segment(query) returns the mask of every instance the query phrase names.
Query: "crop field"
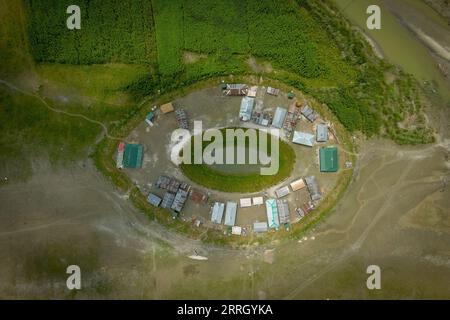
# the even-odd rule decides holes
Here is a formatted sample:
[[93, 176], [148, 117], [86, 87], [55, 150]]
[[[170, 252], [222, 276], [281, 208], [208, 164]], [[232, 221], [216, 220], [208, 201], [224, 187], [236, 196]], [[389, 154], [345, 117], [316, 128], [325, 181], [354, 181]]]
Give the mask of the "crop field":
[[151, 2], [143, 0], [130, 2], [118, 0], [103, 1], [99, 0], [84, 0], [76, 2], [83, 13], [81, 29], [72, 32], [65, 27], [67, 17], [66, 8], [73, 3], [69, 1], [51, 0], [42, 1], [36, 0], [25, 0], [30, 21], [29, 26], [29, 35], [34, 57], [37, 62], [52, 62], [74, 64], [88, 64], [113, 62], [151, 64], [155, 62], [155, 46]]

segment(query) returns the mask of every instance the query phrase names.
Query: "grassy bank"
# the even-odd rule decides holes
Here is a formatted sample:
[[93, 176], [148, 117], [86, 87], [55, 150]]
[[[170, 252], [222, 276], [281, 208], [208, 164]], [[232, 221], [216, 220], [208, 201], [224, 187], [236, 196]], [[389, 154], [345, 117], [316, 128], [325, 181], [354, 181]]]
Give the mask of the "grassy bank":
[[[181, 164], [180, 167], [186, 177], [195, 182], [207, 188], [227, 192], [234, 192], [247, 193], [256, 192], [275, 185], [281, 181], [289, 177], [291, 173], [296, 160], [295, 153], [291, 147], [285, 142], [279, 139], [279, 150], [278, 154], [272, 154], [270, 140], [268, 136], [266, 149], [272, 157], [279, 157], [279, 165], [278, 172], [273, 175], [261, 175], [258, 171], [257, 173], [241, 174], [224, 173], [207, 164]], [[210, 143], [203, 143], [203, 153], [209, 144]], [[225, 129], [220, 130], [225, 138]], [[259, 148], [260, 142], [258, 138], [258, 144], [257, 151]], [[225, 149], [225, 139], [222, 148]], [[245, 148], [248, 152], [248, 143]], [[193, 142], [191, 142], [192, 149], [193, 151]], [[233, 144], [236, 145], [236, 139]], [[195, 162], [192, 159], [191, 163]]]

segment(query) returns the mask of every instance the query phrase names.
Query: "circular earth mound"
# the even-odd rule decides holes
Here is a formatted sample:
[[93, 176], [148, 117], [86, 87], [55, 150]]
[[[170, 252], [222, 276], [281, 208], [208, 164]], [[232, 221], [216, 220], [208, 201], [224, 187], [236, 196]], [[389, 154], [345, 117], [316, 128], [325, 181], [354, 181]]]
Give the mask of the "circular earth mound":
[[[225, 192], [234, 192], [249, 193], [261, 191], [276, 184], [290, 176], [296, 160], [295, 152], [288, 144], [280, 139], [279, 142], [279, 162], [278, 171], [272, 175], [261, 175], [261, 168], [270, 167], [270, 165], [264, 165], [260, 163], [253, 164], [249, 164], [247, 160], [245, 164], [194, 164], [192, 151], [192, 155], [191, 164], [181, 164], [180, 167], [185, 176], [194, 182], [207, 188]], [[257, 133], [257, 144], [252, 147], [248, 140], [245, 140], [245, 154], [247, 159], [251, 150], [255, 148], [259, 149], [260, 145], [259, 136], [260, 130], [252, 129]], [[211, 151], [211, 146], [215, 141], [213, 138], [211, 142], [202, 141], [202, 151]], [[271, 141], [269, 134], [266, 140], [267, 155], [272, 158]], [[222, 146], [222, 150], [224, 157], [230, 150], [226, 146], [225, 138], [223, 139]], [[191, 150], [193, 150], [195, 136], [189, 141]], [[237, 151], [236, 147], [237, 139], [234, 139], [235, 157], [236, 157]], [[225, 130], [234, 128], [220, 129], [224, 137], [226, 136]], [[240, 129], [246, 133], [248, 129]]]

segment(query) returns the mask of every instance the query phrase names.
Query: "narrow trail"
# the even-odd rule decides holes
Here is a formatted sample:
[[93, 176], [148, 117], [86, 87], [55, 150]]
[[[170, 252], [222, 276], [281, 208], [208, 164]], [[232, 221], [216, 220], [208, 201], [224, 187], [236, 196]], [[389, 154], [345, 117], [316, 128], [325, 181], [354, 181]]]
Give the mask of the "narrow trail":
[[[78, 113], [72, 113], [50, 106], [42, 97], [35, 93], [26, 91], [21, 89], [17, 87], [11, 83], [0, 78], [0, 83], [6, 86], [10, 89], [21, 93], [25, 95], [33, 97], [37, 99], [48, 109], [53, 112], [65, 115], [71, 117], [81, 118], [91, 123], [99, 125], [101, 127], [106, 138], [113, 140], [123, 141], [123, 138], [115, 137], [110, 135], [107, 127], [104, 123], [90, 118], [82, 114]], [[141, 102], [138, 106], [142, 105], [145, 101]]]

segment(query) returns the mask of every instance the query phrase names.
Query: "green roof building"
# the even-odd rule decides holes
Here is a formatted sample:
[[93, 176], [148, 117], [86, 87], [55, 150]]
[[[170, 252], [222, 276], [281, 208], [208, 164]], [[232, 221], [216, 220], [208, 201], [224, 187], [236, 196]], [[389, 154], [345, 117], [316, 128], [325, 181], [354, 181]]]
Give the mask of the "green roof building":
[[142, 166], [143, 152], [143, 146], [140, 144], [126, 144], [124, 153], [123, 164], [125, 168], [141, 168]]
[[319, 154], [320, 160], [320, 171], [323, 172], [337, 172], [338, 168], [338, 154], [337, 147], [321, 147], [320, 150]]

